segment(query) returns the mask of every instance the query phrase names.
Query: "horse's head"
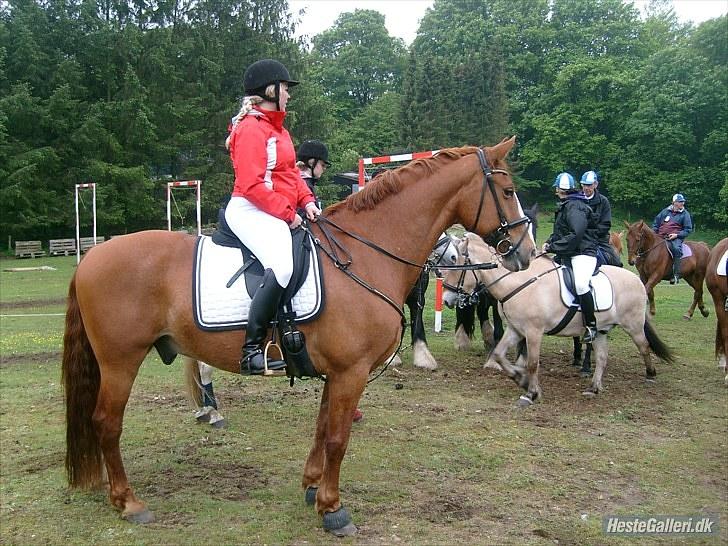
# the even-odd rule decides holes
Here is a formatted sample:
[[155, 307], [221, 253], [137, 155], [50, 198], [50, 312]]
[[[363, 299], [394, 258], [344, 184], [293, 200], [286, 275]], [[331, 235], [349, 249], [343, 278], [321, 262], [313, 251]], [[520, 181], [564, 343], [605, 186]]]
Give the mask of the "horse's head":
[[627, 236], [626, 236], [628, 255], [628, 263], [634, 267], [638, 255], [645, 249], [642, 248], [645, 229], [647, 227], [642, 219], [640, 221], [630, 224], [626, 221], [623, 222], [627, 229]]
[[[485, 278], [488, 274], [486, 270], [447, 270], [443, 278], [443, 302], [450, 308], [469, 305], [476, 303], [486, 282]], [[486, 245], [479, 236], [473, 233], [467, 233], [456, 243], [457, 256], [456, 265], [466, 265], [490, 262], [497, 254], [493, 248]]]
[[507, 166], [505, 159], [515, 143], [515, 136], [510, 139], [504, 140], [496, 146], [477, 150], [477, 156], [471, 160], [474, 171], [471, 178], [461, 189], [457, 210], [458, 221], [469, 230], [483, 237], [486, 242], [493, 247], [502, 258], [503, 264], [508, 270], [515, 271], [527, 268], [531, 258], [535, 253], [535, 242], [530, 235], [529, 222], [523, 211], [515, 191], [515, 187]]
[[443, 233], [433, 249], [431, 256], [431, 259], [435, 266], [442, 265], [454, 265], [458, 257], [457, 243], [459, 242], [457, 238], [453, 237], [446, 233]]

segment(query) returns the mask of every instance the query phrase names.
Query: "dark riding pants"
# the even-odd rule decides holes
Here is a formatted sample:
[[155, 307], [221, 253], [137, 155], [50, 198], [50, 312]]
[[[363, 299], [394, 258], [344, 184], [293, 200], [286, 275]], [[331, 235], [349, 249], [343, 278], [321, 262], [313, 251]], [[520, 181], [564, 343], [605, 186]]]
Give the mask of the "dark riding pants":
[[672, 240], [668, 240], [667, 243], [671, 250], [673, 257], [673, 277], [679, 278], [680, 274], [680, 261], [682, 257], [682, 239], [677, 238]]

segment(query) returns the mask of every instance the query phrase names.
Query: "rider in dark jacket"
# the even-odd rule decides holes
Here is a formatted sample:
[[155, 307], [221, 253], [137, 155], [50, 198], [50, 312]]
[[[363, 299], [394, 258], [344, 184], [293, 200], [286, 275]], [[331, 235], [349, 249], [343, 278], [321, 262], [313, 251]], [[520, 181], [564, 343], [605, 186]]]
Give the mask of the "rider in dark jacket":
[[580, 183], [587, 203], [593, 211], [597, 220], [596, 235], [598, 243], [598, 263], [606, 265], [623, 266], [620, 258], [610, 243], [611, 217], [611, 206], [608, 199], [597, 190], [599, 183], [599, 179], [596, 171], [587, 171], [581, 176]]
[[580, 303], [585, 327], [584, 342], [591, 343], [597, 335], [594, 301], [590, 289], [590, 281], [596, 266], [597, 242], [596, 235], [596, 218], [583, 193], [577, 191], [574, 178], [568, 173], [560, 173], [554, 183], [560, 202], [556, 212], [553, 233], [544, 244], [544, 251], [555, 253], [559, 262], [571, 266], [574, 277], [576, 295]]
[[673, 196], [671, 205], [661, 211], [655, 218], [653, 222], [653, 229], [657, 234], [665, 239], [670, 247], [673, 257], [673, 276], [669, 284], [675, 284], [679, 283], [680, 277], [680, 261], [682, 257], [682, 248], [683, 240], [690, 234], [693, 229], [691, 217], [689, 213], [685, 208], [685, 198], [682, 193], [678, 193]]

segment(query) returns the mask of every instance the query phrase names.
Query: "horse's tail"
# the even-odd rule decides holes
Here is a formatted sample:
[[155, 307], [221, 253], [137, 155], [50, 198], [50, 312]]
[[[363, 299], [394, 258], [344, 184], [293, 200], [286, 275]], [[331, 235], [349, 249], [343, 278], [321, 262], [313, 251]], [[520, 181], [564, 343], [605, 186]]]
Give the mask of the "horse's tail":
[[475, 305], [468, 305], [462, 308], [457, 306], [456, 310], [456, 332], [460, 325], [463, 329], [468, 338], [472, 339], [474, 334], [475, 312]]
[[673, 353], [669, 348], [658, 336], [649, 320], [645, 320], [644, 327], [644, 332], [650, 348], [658, 358], [669, 363], [674, 363], [675, 359]]
[[65, 464], [70, 487], [90, 488], [99, 486], [102, 478], [102, 455], [98, 438], [93, 423], [93, 414], [96, 406], [100, 383], [100, 373], [98, 363], [88, 338], [81, 315], [76, 292], [76, 275], [74, 274], [69, 287], [65, 325], [61, 381], [64, 385], [66, 404], [66, 457]]
[[185, 356], [183, 358], [184, 371], [187, 393], [190, 400], [199, 408], [204, 407], [201, 389], [201, 381], [199, 371], [198, 360]]

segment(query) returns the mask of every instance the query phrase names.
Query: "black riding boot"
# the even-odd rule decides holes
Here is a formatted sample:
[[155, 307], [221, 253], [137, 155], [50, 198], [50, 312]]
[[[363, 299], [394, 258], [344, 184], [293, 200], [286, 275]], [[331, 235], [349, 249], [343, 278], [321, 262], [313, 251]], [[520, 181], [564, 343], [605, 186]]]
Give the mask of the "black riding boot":
[[595, 315], [595, 307], [593, 298], [591, 292], [586, 293], [578, 296], [586, 331], [582, 339], [583, 343], [591, 344], [594, 340], [597, 334], [596, 320]]
[[673, 278], [671, 279], [670, 284], [678, 284], [680, 280], [680, 258], [675, 258], [673, 261]]
[[[260, 285], [254, 295], [251, 302], [246, 331], [246, 339], [242, 349], [242, 354], [240, 362], [240, 369], [242, 374], [261, 374], [265, 371], [263, 348], [267, 335], [269, 324], [277, 309], [284, 289], [278, 284], [272, 269], [266, 269]], [[285, 362], [281, 360], [268, 360], [268, 370], [277, 370], [285, 368]]]

